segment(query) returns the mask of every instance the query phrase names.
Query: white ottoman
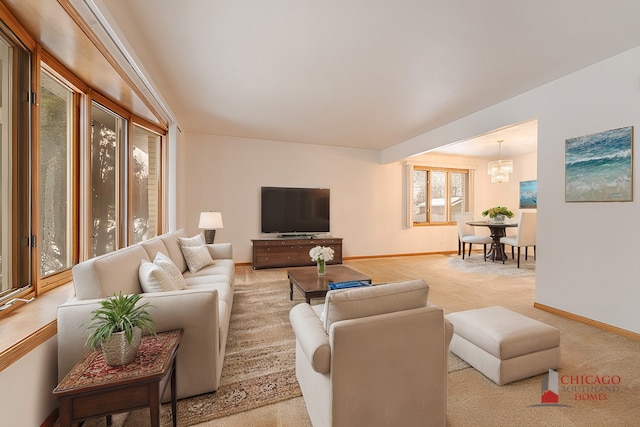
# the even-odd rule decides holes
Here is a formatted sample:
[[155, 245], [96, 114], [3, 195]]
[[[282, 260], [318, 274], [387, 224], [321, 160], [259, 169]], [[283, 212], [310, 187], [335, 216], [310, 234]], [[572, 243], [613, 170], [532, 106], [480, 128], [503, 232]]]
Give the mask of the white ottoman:
[[547, 372], [560, 367], [560, 333], [558, 329], [502, 307], [496, 306], [447, 314], [446, 318], [454, 325], [454, 334], [450, 346], [450, 350], [497, 384], [502, 385], [521, 379]]

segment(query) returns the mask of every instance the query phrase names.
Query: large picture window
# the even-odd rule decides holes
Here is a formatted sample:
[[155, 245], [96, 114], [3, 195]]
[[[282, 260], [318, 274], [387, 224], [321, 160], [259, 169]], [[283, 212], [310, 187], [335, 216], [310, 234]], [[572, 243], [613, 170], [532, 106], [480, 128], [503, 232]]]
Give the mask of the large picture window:
[[97, 256], [114, 251], [120, 247], [120, 212], [120, 196], [122, 163], [120, 153], [125, 142], [126, 130], [126, 120], [113, 112], [94, 102], [92, 108], [91, 147], [91, 225], [92, 229], [91, 238], [92, 242], [90, 256]]
[[30, 167], [30, 97], [23, 96], [30, 93], [31, 55], [7, 29], [0, 27], [0, 204], [0, 299], [7, 299], [19, 289], [31, 285], [31, 249], [32, 243], [30, 206], [29, 199], [31, 182]]
[[447, 169], [418, 166], [413, 166], [411, 179], [412, 221], [413, 225], [446, 224], [454, 222], [455, 216], [459, 213], [464, 212], [468, 209], [469, 191], [469, 174], [468, 170]]
[[132, 138], [132, 156], [131, 154], [133, 172], [131, 190], [133, 244], [157, 236], [159, 228], [159, 185], [161, 137], [157, 134], [134, 124]]
[[40, 231], [40, 276], [44, 277], [71, 268], [73, 261], [73, 185], [73, 130], [75, 125], [73, 111], [73, 93], [70, 89], [44, 70], [41, 74], [40, 115]]

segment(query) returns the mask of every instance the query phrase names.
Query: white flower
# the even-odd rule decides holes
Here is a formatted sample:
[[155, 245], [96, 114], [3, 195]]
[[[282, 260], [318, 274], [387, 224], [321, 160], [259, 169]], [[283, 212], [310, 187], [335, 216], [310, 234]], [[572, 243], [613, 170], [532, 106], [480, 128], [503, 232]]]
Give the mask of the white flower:
[[320, 259], [327, 261], [333, 260], [334, 251], [332, 248], [328, 247], [321, 246], [317, 246], [308, 251], [312, 261], [316, 262]]

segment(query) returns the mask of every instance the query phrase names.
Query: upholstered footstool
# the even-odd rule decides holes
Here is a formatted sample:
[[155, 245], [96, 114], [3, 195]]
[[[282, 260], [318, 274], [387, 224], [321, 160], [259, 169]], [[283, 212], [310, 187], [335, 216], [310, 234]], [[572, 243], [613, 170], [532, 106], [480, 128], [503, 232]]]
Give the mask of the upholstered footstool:
[[557, 369], [560, 365], [560, 334], [559, 329], [499, 306], [494, 306], [448, 314], [446, 318], [454, 325], [454, 334], [450, 346], [450, 350], [497, 384], [501, 385], [546, 372], [550, 369]]

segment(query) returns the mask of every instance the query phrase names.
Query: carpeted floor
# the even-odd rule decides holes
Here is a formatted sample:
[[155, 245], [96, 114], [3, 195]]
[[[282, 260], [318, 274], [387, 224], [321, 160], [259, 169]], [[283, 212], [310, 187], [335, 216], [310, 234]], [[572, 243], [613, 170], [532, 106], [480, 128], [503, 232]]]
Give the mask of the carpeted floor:
[[[622, 383], [615, 389], [596, 393], [561, 385], [559, 402], [565, 406], [539, 406], [543, 374], [499, 387], [454, 355], [449, 358], [448, 395], [448, 426], [563, 426], [636, 425], [640, 415], [637, 397], [640, 393], [640, 358], [640, 343], [611, 333], [533, 308], [535, 289], [535, 262], [522, 263], [519, 271], [513, 261], [491, 263], [482, 261], [482, 255], [475, 253], [463, 261], [455, 255], [438, 255], [352, 260], [345, 264], [369, 276], [377, 283], [421, 277], [430, 284], [429, 300], [451, 312], [492, 305], [501, 305], [559, 328], [561, 332], [562, 365], [559, 375], [618, 375]], [[274, 390], [296, 389], [293, 370], [282, 370], [276, 366], [293, 368], [293, 352], [293, 337], [288, 320], [288, 311], [294, 305], [304, 301], [299, 293], [294, 293], [294, 301], [289, 301], [286, 269], [253, 270], [245, 265], [236, 268], [236, 296], [221, 389], [228, 386], [230, 391], [225, 403], [199, 405], [197, 397], [180, 401], [178, 421], [179, 426], [196, 425], [200, 427], [291, 427], [310, 426], [303, 398], [280, 395], [281, 400], [273, 403], [274, 393], [260, 389], [251, 397], [230, 390], [250, 389], [245, 385], [254, 380]], [[148, 411], [142, 410], [113, 425], [149, 426]], [[291, 340], [290, 353], [272, 347], [273, 342]], [[163, 413], [163, 426], [169, 425], [169, 413], [166, 408]], [[281, 376], [279, 381], [271, 380], [268, 376], [275, 371]], [[252, 335], [251, 329], [259, 330], [267, 324], [267, 329]], [[253, 401], [258, 407], [241, 406]], [[280, 313], [268, 312], [275, 306]], [[271, 357], [272, 352], [279, 352], [279, 357]], [[94, 426], [105, 425], [100, 419]], [[234, 396], [241, 405], [234, 405]], [[248, 380], [236, 380], [245, 375]]]
[[[276, 280], [246, 282], [241, 277], [236, 284], [229, 334], [220, 388], [215, 392], [180, 400], [178, 404], [178, 418], [180, 426], [189, 426], [301, 396], [300, 390], [295, 376], [295, 340], [288, 317], [292, 302], [283, 297], [283, 291], [288, 285], [288, 281], [281, 276]], [[149, 409], [113, 416], [113, 426], [149, 426]], [[164, 404], [161, 413], [161, 425], [171, 425], [171, 414], [170, 405]], [[88, 427], [104, 426], [104, 419], [93, 419], [84, 425]]]

